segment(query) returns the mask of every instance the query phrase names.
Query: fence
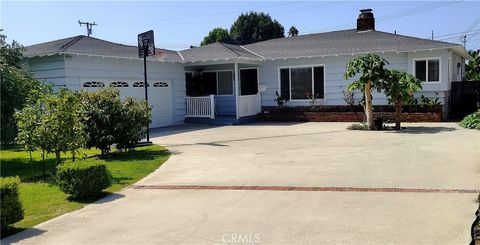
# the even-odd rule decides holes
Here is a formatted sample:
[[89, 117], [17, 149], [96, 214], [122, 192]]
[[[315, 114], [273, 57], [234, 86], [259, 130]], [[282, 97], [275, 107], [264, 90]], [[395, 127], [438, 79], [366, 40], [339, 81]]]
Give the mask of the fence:
[[214, 119], [215, 117], [215, 112], [214, 95], [209, 95], [211, 96], [193, 97], [186, 97], [186, 117], [204, 117]]
[[467, 115], [477, 111], [480, 106], [480, 81], [456, 81], [451, 83], [449, 114], [450, 117], [456, 119], [460, 119]]

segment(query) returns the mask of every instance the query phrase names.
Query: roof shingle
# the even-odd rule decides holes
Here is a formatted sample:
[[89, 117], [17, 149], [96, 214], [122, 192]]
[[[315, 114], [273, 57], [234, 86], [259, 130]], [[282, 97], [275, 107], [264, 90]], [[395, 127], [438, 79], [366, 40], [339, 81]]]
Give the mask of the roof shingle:
[[[129, 58], [138, 58], [138, 54], [137, 47], [115, 43], [95, 38], [80, 35], [76, 36], [52, 41], [34, 45], [28, 46], [23, 53], [25, 57], [30, 57], [55, 54], [61, 53], [74, 54], [96, 55]], [[162, 49], [156, 49], [157, 53], [154, 57], [157, 60], [175, 62], [183, 62], [177, 51]]]

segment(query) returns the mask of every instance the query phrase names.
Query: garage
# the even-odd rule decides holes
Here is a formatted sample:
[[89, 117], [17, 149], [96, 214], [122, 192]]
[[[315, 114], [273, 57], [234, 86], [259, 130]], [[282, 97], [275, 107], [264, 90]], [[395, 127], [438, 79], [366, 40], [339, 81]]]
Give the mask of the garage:
[[[152, 81], [148, 83], [149, 104], [152, 108], [152, 122], [150, 125], [151, 128], [161, 127], [171, 125], [173, 121], [173, 93], [171, 83], [169, 80], [164, 80], [160, 81]], [[137, 82], [117, 81], [108, 82], [98, 81], [89, 81], [83, 83], [83, 89], [89, 91], [93, 91], [109, 86], [117, 88], [120, 92], [121, 98], [129, 97], [133, 97], [140, 100], [145, 98], [144, 82], [135, 81]]]

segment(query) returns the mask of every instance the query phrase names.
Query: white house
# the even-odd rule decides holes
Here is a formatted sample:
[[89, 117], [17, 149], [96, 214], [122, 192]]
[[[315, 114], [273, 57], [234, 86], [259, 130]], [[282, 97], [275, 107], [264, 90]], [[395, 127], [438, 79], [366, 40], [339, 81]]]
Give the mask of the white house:
[[[309, 106], [307, 94], [318, 94], [324, 105], [347, 105], [342, 97], [342, 91], [350, 82], [343, 79], [347, 61], [356, 56], [367, 53], [375, 53], [389, 60], [389, 67], [407, 71], [423, 81], [423, 89], [418, 95], [422, 94], [428, 97], [438, 96], [444, 105], [444, 114], [448, 111], [447, 105], [452, 81], [462, 80], [465, 61], [469, 57], [462, 45], [394, 34], [375, 30], [375, 22], [371, 10], [365, 10], [358, 16], [356, 29], [281, 38], [250, 44], [244, 46], [220, 43], [216, 43], [180, 51], [158, 49], [155, 57], [148, 59], [149, 93], [149, 101], [153, 109], [152, 128], [182, 123], [186, 120], [200, 120], [211, 121], [214, 117], [218, 121], [237, 123], [250, 118], [260, 112], [262, 106], [275, 106], [276, 92], [291, 99], [288, 106]], [[104, 86], [114, 86], [119, 88], [122, 96], [134, 96], [143, 99], [143, 71], [142, 60], [137, 57], [137, 48], [83, 36], [69, 38], [28, 46], [24, 54], [36, 78], [72, 89], [97, 89]], [[374, 94], [374, 105], [388, 104], [384, 94]]]

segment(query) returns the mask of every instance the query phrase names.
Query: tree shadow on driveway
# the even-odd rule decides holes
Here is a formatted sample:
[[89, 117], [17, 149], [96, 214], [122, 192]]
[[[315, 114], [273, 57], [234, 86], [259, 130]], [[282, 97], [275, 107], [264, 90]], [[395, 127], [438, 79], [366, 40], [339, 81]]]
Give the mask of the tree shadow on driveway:
[[402, 130], [398, 131], [399, 130], [391, 131], [386, 131], [387, 133], [414, 134], [433, 134], [445, 132], [450, 132], [458, 130], [457, 128], [453, 127], [431, 126], [433, 127], [421, 126], [409, 126], [411, 127], [402, 128]]

